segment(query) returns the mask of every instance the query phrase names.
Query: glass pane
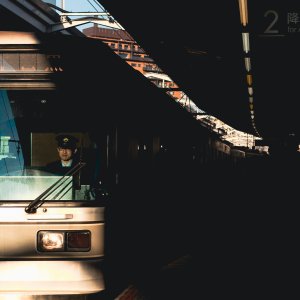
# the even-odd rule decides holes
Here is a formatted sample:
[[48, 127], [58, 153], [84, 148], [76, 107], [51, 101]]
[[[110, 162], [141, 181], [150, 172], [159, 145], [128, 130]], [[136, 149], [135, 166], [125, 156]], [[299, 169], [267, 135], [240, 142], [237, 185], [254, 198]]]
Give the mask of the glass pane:
[[11, 54], [7, 53], [9, 54], [3, 54], [3, 70], [6, 71], [18, 71], [20, 68], [20, 64], [19, 59], [20, 61], [20, 56], [17, 54]]
[[[92, 120], [89, 125], [84, 122], [79, 122], [82, 111], [82, 106], [70, 108], [66, 95], [53, 91], [10, 91], [0, 90], [0, 200], [33, 200], [42, 195], [45, 200], [104, 200], [99, 198], [101, 175], [101, 167], [106, 166], [105, 162], [100, 163], [100, 156], [106, 151], [100, 151], [99, 139], [106, 140], [106, 135], [94, 137], [95, 126]], [[103, 197], [103, 189], [100, 193]]]
[[49, 63], [47, 58], [45, 54], [37, 54], [37, 70], [42, 71], [48, 71], [49, 69]]
[[36, 68], [37, 62], [37, 55], [35, 54], [31, 54], [27, 53], [25, 54], [20, 54], [20, 70], [23, 71], [34, 71], [38, 68]]
[[6, 91], [0, 91], [0, 122], [1, 126], [0, 135], [0, 175], [9, 175], [7, 174], [16, 175], [21, 175], [24, 168], [24, 161], [23, 154], [21, 150], [20, 140], [16, 126], [16, 123], [14, 119], [13, 112], [11, 108], [11, 104], [8, 97]]

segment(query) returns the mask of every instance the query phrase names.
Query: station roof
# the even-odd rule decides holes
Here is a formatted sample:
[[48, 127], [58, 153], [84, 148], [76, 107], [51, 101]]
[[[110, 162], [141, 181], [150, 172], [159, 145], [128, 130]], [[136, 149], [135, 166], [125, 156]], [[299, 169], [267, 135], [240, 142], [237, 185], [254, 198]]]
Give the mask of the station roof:
[[[288, 0], [284, 2], [280, 0], [260, 0], [193, 1], [189, 0], [177, 6], [173, 1], [151, 1], [151, 5], [146, 6], [133, 2], [98, 0], [108, 11], [155, 61], [163, 71], [171, 77], [194, 103], [208, 114], [216, 117], [235, 129], [259, 136], [265, 139], [292, 134], [300, 136], [300, 122], [298, 122], [298, 72], [300, 65], [300, 3], [295, 0]], [[17, 1], [8, 1], [1, 2], [1, 30], [13, 30], [22, 27], [24, 31], [38, 30], [45, 33], [49, 27], [59, 22], [59, 16], [51, 7], [39, 0]], [[247, 22], [242, 25], [239, 6], [243, 1], [247, 6]], [[66, 35], [83, 35], [75, 27], [60, 32]], [[245, 51], [243, 39], [248, 34], [250, 50]], [[245, 58], [251, 59], [251, 68], [246, 71]]]
[[[300, 1], [292, 0], [285, 1], [277, 0], [259, 0], [245, 1], [247, 5], [248, 21], [244, 26], [241, 21], [239, 6], [239, 0], [213, 1], [187, 1], [177, 4], [172, 1], [158, 1], [154, 0], [145, 5], [141, 2], [98, 0], [117, 21], [118, 21], [155, 61], [185, 92], [196, 104], [199, 108], [223, 121], [236, 129], [260, 136], [266, 139], [291, 134], [300, 135], [300, 125], [298, 111], [299, 86], [297, 73], [300, 66]], [[243, 47], [242, 33], [249, 33], [250, 50], [246, 53]], [[250, 58], [251, 64], [251, 70], [247, 71], [245, 67], [245, 58]]]

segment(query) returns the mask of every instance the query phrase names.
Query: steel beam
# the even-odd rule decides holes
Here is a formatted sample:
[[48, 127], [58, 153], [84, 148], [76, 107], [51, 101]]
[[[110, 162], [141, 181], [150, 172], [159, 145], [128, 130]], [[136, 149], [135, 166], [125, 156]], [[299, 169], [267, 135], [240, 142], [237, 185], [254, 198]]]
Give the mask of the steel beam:
[[47, 31], [48, 32], [54, 32], [63, 30], [82, 25], [88, 23], [93, 23], [110, 28], [124, 30], [124, 29], [118, 22], [104, 19], [89, 17], [85, 17], [87, 18], [83, 18], [71, 20], [66, 20], [62, 17], [62, 22], [51, 25], [48, 26]]

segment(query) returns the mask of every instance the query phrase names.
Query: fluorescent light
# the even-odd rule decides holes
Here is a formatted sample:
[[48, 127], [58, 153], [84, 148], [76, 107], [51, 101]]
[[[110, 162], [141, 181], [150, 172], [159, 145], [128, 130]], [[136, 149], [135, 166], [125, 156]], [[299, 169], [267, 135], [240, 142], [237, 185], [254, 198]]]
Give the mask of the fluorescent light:
[[251, 97], [253, 94], [253, 88], [252, 87], [248, 87], [248, 92]]
[[248, 74], [247, 75], [247, 82], [250, 87], [252, 84], [252, 75]]
[[248, 22], [248, 13], [247, 4], [247, 0], [239, 0], [240, 19], [243, 26], [246, 26]]
[[249, 33], [244, 33], [243, 31], [242, 35], [243, 45], [244, 52], [247, 53], [250, 51]]
[[248, 73], [249, 71], [250, 73], [251, 67], [250, 57], [245, 57], [245, 67]]

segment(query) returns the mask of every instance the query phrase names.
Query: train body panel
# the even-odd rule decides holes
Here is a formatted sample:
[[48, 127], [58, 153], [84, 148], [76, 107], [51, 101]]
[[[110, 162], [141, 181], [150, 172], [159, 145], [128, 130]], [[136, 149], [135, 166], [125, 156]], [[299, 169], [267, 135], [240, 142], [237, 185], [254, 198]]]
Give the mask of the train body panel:
[[18, 202], [14, 201], [6, 202], [1, 200], [0, 213], [0, 235], [1, 239], [0, 254], [0, 293], [30, 295], [53, 295], [98, 293], [105, 289], [103, 274], [104, 238], [104, 214], [103, 207], [83, 207], [76, 203], [75, 205], [62, 203], [48, 202], [45, 206], [38, 208], [36, 213], [32, 214], [25, 213], [25, 209], [29, 202]]

